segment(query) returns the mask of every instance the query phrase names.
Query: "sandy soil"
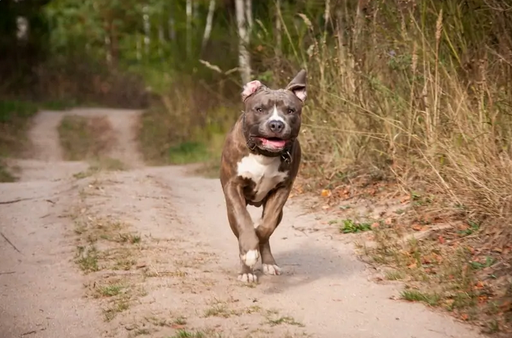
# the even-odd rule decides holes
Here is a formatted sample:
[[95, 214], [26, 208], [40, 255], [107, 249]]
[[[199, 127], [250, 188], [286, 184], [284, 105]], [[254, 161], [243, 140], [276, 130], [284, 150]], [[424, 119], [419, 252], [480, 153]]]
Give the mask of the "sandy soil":
[[[29, 159], [15, 161], [22, 170], [20, 182], [0, 184], [0, 275], [0, 338], [29, 337], [193, 337], [182, 332], [202, 332], [204, 337], [265, 337], [436, 338], [447, 337], [468, 338], [481, 337], [475, 330], [444, 315], [431, 311], [423, 305], [394, 300], [399, 293], [400, 284], [378, 284], [371, 281], [372, 271], [357, 259], [351, 243], [335, 238], [322, 229], [321, 216], [305, 211], [297, 199], [288, 201], [283, 221], [272, 237], [273, 252], [284, 273], [280, 276], [261, 276], [259, 285], [249, 286], [235, 280], [238, 269], [237, 243], [228, 225], [219, 180], [193, 176], [187, 166], [144, 167], [133, 133], [139, 112], [101, 109], [76, 109], [65, 113], [42, 112], [36, 116], [30, 135], [35, 150]], [[129, 165], [130, 171], [103, 172], [75, 177], [75, 173], [86, 172], [88, 164], [80, 162], [63, 162], [56, 129], [63, 114], [107, 115], [117, 136], [117, 145], [110, 155]], [[75, 261], [78, 246], [97, 249], [97, 271], [85, 273]], [[116, 292], [97, 292], [113, 285], [122, 285]], [[251, 209], [254, 216], [260, 211]], [[108, 228], [115, 225], [115, 232]]]

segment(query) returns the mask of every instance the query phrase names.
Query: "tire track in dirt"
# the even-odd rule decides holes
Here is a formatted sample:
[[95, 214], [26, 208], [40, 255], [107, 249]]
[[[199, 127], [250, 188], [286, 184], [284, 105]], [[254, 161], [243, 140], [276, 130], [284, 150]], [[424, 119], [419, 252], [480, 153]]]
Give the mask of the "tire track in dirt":
[[[67, 114], [108, 115], [120, 142], [115, 153], [133, 169], [119, 172], [102, 172], [80, 179], [71, 178], [69, 165], [58, 162], [58, 153], [41, 156], [46, 160], [33, 162], [40, 170], [38, 175], [30, 174], [36, 181], [14, 183], [2, 192], [2, 198], [35, 197], [39, 199], [2, 207], [1, 227], [22, 249], [33, 248], [30, 259], [22, 257], [2, 242], [0, 249], [2, 256], [0, 271], [16, 269], [14, 274], [0, 276], [2, 291], [0, 324], [8, 328], [3, 338], [18, 337], [24, 324], [37, 322], [40, 308], [53, 313], [46, 321], [45, 330], [33, 333], [32, 337], [172, 337], [180, 330], [204, 332], [204, 337], [349, 337], [354, 338], [393, 337], [402, 338], [481, 337], [476, 332], [446, 316], [431, 311], [422, 305], [390, 300], [398, 291], [397, 284], [379, 285], [370, 281], [370, 272], [354, 257], [352, 245], [331, 239], [322, 228], [319, 214], [304, 214], [299, 201], [292, 200], [287, 204], [283, 221], [272, 237], [273, 251], [284, 272], [283, 276], [263, 276], [257, 286], [248, 286], [235, 280], [238, 269], [237, 244], [227, 222], [224, 202], [219, 181], [191, 176], [186, 166], [144, 168], [135, 141], [132, 127], [138, 112], [93, 109], [71, 111]], [[39, 142], [38, 137], [54, 137], [55, 115], [44, 114], [37, 117], [33, 142]], [[80, 265], [88, 273], [81, 276], [71, 261], [78, 247], [82, 247]], [[57, 147], [51, 140], [44, 140], [50, 149]], [[61, 218], [68, 209], [74, 218]], [[38, 209], [29, 215], [24, 211]], [[255, 217], [258, 209], [251, 209]], [[24, 273], [22, 282], [18, 273]]]

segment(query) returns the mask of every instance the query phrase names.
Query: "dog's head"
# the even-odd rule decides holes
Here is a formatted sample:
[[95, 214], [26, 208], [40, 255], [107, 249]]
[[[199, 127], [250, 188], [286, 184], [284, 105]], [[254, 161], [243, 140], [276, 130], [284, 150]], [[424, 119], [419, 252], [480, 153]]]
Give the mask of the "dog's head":
[[272, 90], [267, 87], [257, 80], [252, 81], [246, 84], [242, 93], [242, 97], [245, 107], [245, 126], [244, 133], [248, 144], [256, 147], [265, 153], [274, 154], [279, 154], [289, 143], [294, 141], [298, 137], [301, 125], [301, 114], [303, 105], [307, 96], [306, 85], [306, 70], [301, 70], [289, 84], [283, 89]]

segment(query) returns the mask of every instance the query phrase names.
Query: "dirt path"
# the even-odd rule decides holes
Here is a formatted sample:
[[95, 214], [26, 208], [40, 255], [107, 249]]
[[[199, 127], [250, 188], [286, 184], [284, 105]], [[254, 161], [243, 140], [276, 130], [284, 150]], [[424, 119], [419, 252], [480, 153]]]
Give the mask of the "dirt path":
[[[331, 238], [321, 227], [319, 216], [303, 212], [298, 201], [291, 200], [287, 205], [283, 222], [272, 237], [273, 251], [284, 272], [283, 276], [262, 276], [259, 285], [250, 287], [235, 280], [238, 269], [237, 245], [227, 223], [219, 180], [194, 177], [186, 167], [144, 167], [134, 139], [132, 126], [136, 121], [137, 111], [95, 110], [72, 110], [68, 114], [107, 115], [118, 137], [116, 156], [133, 168], [127, 171], [103, 172], [79, 180], [72, 175], [87, 169], [87, 164], [78, 162], [62, 162], [56, 129], [63, 113], [42, 112], [37, 116], [30, 136], [36, 147], [35, 159], [17, 161], [23, 172], [21, 182], [2, 184], [0, 202], [27, 199], [0, 205], [0, 230], [13, 245], [0, 237], [0, 337], [133, 337], [137, 336], [166, 337], [206, 337], [262, 337], [439, 338], [443, 337], [472, 338], [481, 336], [468, 327], [421, 305], [392, 300], [399, 290], [397, 284], [381, 285], [369, 281], [370, 273], [354, 255], [352, 245]], [[78, 246], [81, 254], [78, 266], [75, 262]]]

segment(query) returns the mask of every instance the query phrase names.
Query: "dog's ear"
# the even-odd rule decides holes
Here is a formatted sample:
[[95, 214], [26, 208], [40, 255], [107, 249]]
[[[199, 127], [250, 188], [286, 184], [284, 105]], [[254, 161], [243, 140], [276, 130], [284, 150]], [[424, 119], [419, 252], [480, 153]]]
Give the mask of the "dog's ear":
[[307, 96], [306, 84], [307, 80], [306, 75], [306, 70], [302, 69], [286, 87], [286, 89], [291, 91], [303, 102], [304, 102]]
[[261, 82], [257, 80], [253, 80], [244, 85], [244, 86], [241, 96], [242, 94], [242, 101], [244, 101], [250, 96], [263, 86]]

